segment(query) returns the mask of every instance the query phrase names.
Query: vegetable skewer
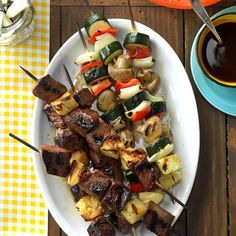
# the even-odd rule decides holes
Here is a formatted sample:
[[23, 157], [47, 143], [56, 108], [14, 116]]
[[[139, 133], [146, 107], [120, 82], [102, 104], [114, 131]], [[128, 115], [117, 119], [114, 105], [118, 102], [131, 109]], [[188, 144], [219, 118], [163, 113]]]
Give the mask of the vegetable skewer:
[[89, 9], [91, 15], [94, 15], [94, 12], [92, 10], [88, 0], [84, 0], [85, 3], [87, 8]]
[[137, 31], [134, 19], [132, 11], [131, 6], [130, 0], [128, 0], [128, 6], [130, 17], [132, 28], [133, 31]]

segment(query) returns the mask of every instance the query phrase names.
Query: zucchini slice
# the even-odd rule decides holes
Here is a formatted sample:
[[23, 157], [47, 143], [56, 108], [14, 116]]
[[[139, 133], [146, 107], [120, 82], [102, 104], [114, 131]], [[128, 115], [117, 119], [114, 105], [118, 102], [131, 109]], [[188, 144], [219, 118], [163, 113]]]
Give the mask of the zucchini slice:
[[96, 14], [94, 14], [87, 18], [84, 24], [85, 29], [89, 37], [93, 36], [97, 31], [106, 29], [111, 28], [111, 27], [108, 22], [106, 18], [103, 16]]
[[108, 123], [112, 123], [114, 121], [119, 117], [124, 117], [124, 109], [122, 105], [123, 104], [119, 104], [117, 105], [113, 108], [102, 115], [101, 117], [104, 121]]
[[109, 77], [108, 70], [106, 66], [102, 66], [94, 68], [93, 68], [89, 70], [87, 70], [84, 74], [83, 72], [83, 76], [87, 84], [93, 85], [94, 84], [97, 82]]
[[149, 163], [150, 162], [153, 162], [157, 160], [157, 158], [154, 158], [154, 155], [158, 154], [159, 152], [168, 148], [168, 154], [165, 155], [168, 155], [171, 151], [172, 153], [173, 148], [173, 144], [168, 137], [164, 137], [162, 138], [161, 138], [155, 142], [151, 144], [149, 144], [146, 148], [147, 153], [150, 158], [148, 158]]
[[123, 49], [120, 43], [121, 42], [116, 41], [114, 42], [113, 42], [101, 49], [101, 50], [99, 54], [99, 55], [101, 59], [104, 63], [104, 65], [108, 65], [113, 59], [114, 58], [118, 56], [123, 53]]
[[166, 102], [164, 101], [160, 101], [158, 102], [153, 102], [151, 105], [151, 113], [152, 115], [160, 113], [166, 112]]
[[147, 94], [145, 90], [143, 90], [132, 97], [125, 102], [125, 106], [128, 111], [133, 109], [142, 103], [142, 101], [147, 100], [148, 100], [148, 98]]
[[151, 47], [151, 41], [148, 35], [142, 33], [136, 32], [131, 32], [126, 35], [123, 45], [128, 50], [133, 50], [138, 47], [141, 48], [146, 48]]

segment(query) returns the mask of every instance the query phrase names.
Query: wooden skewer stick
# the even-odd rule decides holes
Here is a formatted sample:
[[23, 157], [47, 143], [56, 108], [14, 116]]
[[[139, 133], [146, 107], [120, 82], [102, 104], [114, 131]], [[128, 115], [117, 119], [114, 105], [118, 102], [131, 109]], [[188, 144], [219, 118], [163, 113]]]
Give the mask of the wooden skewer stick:
[[160, 189], [161, 190], [164, 192], [173, 199], [185, 209], [187, 209], [187, 206], [183, 203], [177, 198], [167, 190], [162, 187], [157, 181], [156, 184]]
[[30, 77], [35, 81], [38, 81], [38, 78], [37, 78], [30, 72], [24, 68], [20, 65], [18, 66]]
[[132, 236], [137, 236], [137, 235], [136, 231], [134, 227], [131, 227], [131, 230]]
[[86, 43], [81, 30], [79, 23], [77, 21], [76, 26], [77, 24], [77, 30], [79, 34], [84, 48], [87, 53], [89, 51]]
[[88, 0], [84, 0], [84, 1], [86, 5], [86, 6], [90, 12], [91, 15], [94, 15], [94, 12], [92, 10]]
[[17, 136], [11, 133], [9, 133], [9, 136], [20, 142], [31, 149], [37, 152], [39, 152], [39, 150], [38, 149], [27, 142], [23, 140]]
[[137, 31], [134, 19], [131, 6], [130, 0], [128, 0], [128, 5], [130, 17], [132, 28], [133, 31]]
[[69, 82], [73, 92], [74, 94], [76, 91], [75, 87], [73, 83], [70, 75], [65, 65], [63, 64], [64, 69], [67, 77], [68, 81]]

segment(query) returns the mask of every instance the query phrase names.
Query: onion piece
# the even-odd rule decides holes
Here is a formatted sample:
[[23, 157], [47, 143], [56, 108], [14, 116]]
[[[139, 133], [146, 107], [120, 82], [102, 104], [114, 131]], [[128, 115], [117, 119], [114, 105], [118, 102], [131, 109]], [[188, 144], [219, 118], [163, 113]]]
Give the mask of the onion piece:
[[148, 57], [140, 59], [133, 59], [133, 65], [134, 67], [143, 68], [149, 68], [153, 66], [155, 62], [155, 59], [151, 56], [149, 57]]
[[142, 91], [142, 89], [140, 85], [138, 85], [140, 84], [136, 85], [126, 88], [120, 89], [120, 96], [119, 94], [120, 99], [130, 99], [128, 98], [132, 97], [138, 93]]

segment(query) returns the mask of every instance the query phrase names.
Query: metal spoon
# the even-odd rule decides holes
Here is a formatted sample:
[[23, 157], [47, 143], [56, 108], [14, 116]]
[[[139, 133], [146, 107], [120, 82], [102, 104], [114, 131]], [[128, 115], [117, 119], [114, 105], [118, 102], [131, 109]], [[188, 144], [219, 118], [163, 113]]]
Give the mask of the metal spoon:
[[208, 14], [205, 9], [202, 5], [199, 0], [190, 0], [192, 7], [195, 12], [201, 19], [206, 25], [214, 35], [216, 38], [220, 46], [221, 44], [222, 46], [223, 42], [221, 38], [217, 32], [215, 27]]

